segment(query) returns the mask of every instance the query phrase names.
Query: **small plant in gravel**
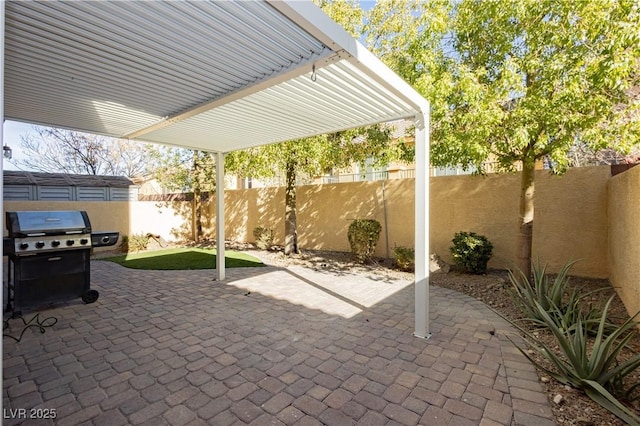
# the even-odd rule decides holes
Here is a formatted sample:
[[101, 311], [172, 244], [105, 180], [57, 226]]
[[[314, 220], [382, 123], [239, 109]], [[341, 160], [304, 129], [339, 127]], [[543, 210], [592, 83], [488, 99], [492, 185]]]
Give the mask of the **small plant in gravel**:
[[124, 235], [122, 239], [120, 246], [120, 250], [125, 253], [143, 251], [147, 249], [149, 242], [149, 234], [135, 234], [130, 236]]
[[274, 233], [272, 229], [259, 226], [259, 227], [254, 228], [253, 233], [256, 243], [257, 247], [263, 250], [269, 250], [273, 247]]
[[466, 272], [473, 274], [484, 274], [487, 269], [487, 264], [491, 257], [493, 247], [490, 241], [485, 236], [477, 234], [473, 232], [460, 232], [455, 234], [452, 241], [453, 245], [450, 249], [454, 262]]
[[378, 221], [371, 219], [355, 219], [350, 225], [348, 229], [348, 238], [352, 252], [360, 263], [372, 260], [373, 255], [378, 242], [382, 227]]
[[415, 250], [411, 247], [400, 246], [396, 246], [393, 250], [394, 250], [394, 261], [396, 266], [400, 269], [404, 271], [413, 271], [415, 268]]

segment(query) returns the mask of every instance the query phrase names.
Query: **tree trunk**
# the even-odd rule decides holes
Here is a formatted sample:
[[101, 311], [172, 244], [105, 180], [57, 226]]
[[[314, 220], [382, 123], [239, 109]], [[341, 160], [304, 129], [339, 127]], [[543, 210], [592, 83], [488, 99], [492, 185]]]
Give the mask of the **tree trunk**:
[[297, 231], [296, 198], [296, 172], [294, 162], [291, 161], [287, 163], [286, 172], [285, 206], [285, 240], [284, 255], [298, 254]]
[[531, 155], [527, 155], [523, 163], [521, 178], [519, 213], [519, 232], [517, 240], [517, 266], [527, 277], [531, 277], [531, 265], [533, 234], [534, 208], [534, 196], [535, 186], [534, 182], [535, 172], [535, 158]]

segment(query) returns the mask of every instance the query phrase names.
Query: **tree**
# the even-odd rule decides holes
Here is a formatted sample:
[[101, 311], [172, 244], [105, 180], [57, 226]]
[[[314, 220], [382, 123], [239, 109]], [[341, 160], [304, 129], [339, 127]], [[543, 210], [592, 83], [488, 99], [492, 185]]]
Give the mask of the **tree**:
[[148, 164], [147, 146], [136, 142], [115, 139], [72, 131], [54, 128], [34, 127], [35, 135], [30, 133], [21, 137], [21, 146], [26, 158], [11, 161], [17, 166], [44, 172], [57, 173], [125, 176], [132, 178], [143, 174]]
[[516, 266], [530, 276], [534, 211], [534, 172], [536, 162], [547, 158], [554, 173], [563, 173], [569, 165], [571, 148], [579, 142], [595, 151], [610, 148], [625, 154], [639, 144], [639, 101], [631, 96], [633, 87], [638, 85], [640, 65], [640, 11], [634, 0], [574, 2], [550, 0], [492, 1], [454, 0], [425, 2], [381, 2], [370, 13], [367, 39], [379, 56], [432, 102], [432, 164], [473, 166], [481, 173], [488, 158], [496, 160], [501, 171], [512, 171], [518, 163], [522, 166], [519, 214], [519, 229]]
[[640, 147], [626, 155], [623, 154], [612, 148], [608, 148], [596, 151], [595, 151], [585, 144], [580, 143], [576, 143], [571, 149], [568, 155], [570, 160], [569, 167], [577, 167], [599, 165], [632, 164], [640, 161]]
[[202, 202], [203, 192], [213, 192], [216, 186], [215, 177], [215, 160], [211, 153], [197, 150], [157, 146], [150, 150], [155, 165], [151, 173], [163, 186], [172, 191], [193, 193], [193, 201], [192, 216], [195, 227], [192, 233], [194, 241], [198, 242], [203, 235], [202, 216]]
[[391, 131], [380, 126], [370, 126], [366, 128], [354, 129], [327, 135], [322, 135], [304, 139], [291, 141], [233, 152], [227, 155], [225, 161], [225, 170], [238, 173], [245, 177], [273, 177], [280, 174], [285, 176], [285, 246], [284, 251], [286, 255], [298, 252], [297, 236], [296, 185], [297, 178], [303, 175], [312, 177], [331, 170], [346, 167], [355, 162], [363, 162], [369, 158], [374, 158], [377, 166], [402, 157], [407, 147], [401, 143], [390, 145]]
[[[296, 181], [302, 174], [311, 177], [331, 170], [348, 166], [355, 162], [363, 162], [372, 157], [377, 165], [387, 164], [395, 159], [406, 159], [411, 148], [402, 143], [390, 145], [390, 130], [377, 125], [365, 128], [348, 130], [329, 135], [323, 135], [230, 153], [225, 160], [225, 169], [239, 173], [246, 177], [273, 177], [279, 175], [285, 175], [285, 243], [284, 254], [298, 253], [297, 232], [296, 195]], [[315, 0], [316, 4], [320, 7], [354, 37], [360, 37], [362, 29], [364, 14], [356, 0]]]
[[340, 24], [351, 36], [357, 38], [361, 36], [363, 32], [364, 17], [364, 13], [360, 6], [360, 2], [357, 0], [314, 0], [315, 3], [329, 16], [336, 22]]

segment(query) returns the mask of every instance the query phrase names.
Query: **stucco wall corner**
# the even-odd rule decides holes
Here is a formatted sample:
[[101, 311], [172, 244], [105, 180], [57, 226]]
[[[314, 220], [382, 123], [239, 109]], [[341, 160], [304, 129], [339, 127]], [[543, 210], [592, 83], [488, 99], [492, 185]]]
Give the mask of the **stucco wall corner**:
[[640, 165], [610, 178], [608, 186], [608, 230], [609, 238], [608, 251], [610, 278], [611, 284], [616, 288], [630, 315], [640, 311], [640, 208], [639, 204], [640, 196]]

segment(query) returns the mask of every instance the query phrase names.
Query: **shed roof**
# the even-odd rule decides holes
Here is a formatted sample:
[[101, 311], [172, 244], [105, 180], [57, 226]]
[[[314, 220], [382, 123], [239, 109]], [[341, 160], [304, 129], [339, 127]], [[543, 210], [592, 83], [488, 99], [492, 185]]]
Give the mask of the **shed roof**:
[[118, 137], [223, 152], [415, 116], [429, 106], [423, 98], [311, 2], [289, 1], [35, 2], [7, 1], [5, 5], [5, 118], [9, 119]]
[[15, 185], [62, 186], [96, 187], [128, 188], [136, 185], [131, 180], [123, 176], [82, 175], [76, 174], [50, 173], [39, 172], [19, 171], [5, 170], [3, 173], [3, 181], [4, 185]]

